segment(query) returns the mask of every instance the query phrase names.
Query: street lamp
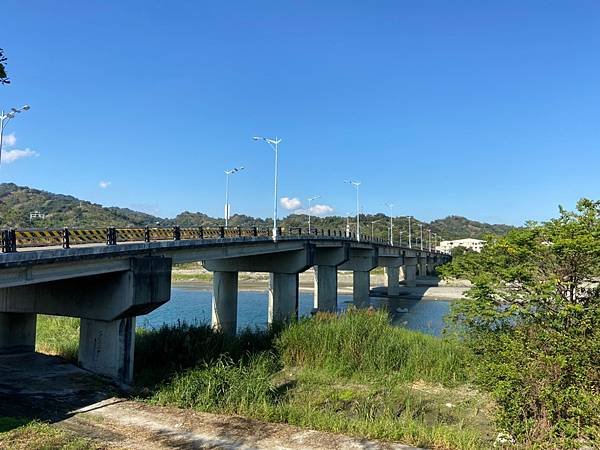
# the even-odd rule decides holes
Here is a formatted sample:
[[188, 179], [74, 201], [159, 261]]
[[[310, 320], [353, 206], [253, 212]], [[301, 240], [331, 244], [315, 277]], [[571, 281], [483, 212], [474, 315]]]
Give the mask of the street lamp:
[[351, 212], [347, 212], [346, 214], [347, 218], [346, 229], [346, 236], [349, 237], [350, 237], [350, 217], [352, 214]]
[[311, 202], [314, 200], [321, 198], [321, 196], [317, 195], [316, 196], [310, 197], [306, 200], [308, 200], [308, 234], [312, 233], [311, 232]]
[[428, 229], [428, 248], [430, 253], [432, 249], [431, 244], [431, 238], [432, 232], [431, 234], [431, 229]]
[[225, 227], [228, 228], [228, 222], [230, 214], [229, 193], [229, 176], [238, 172], [244, 170], [244, 166], [231, 169], [224, 172], [226, 176], [225, 200]]
[[419, 224], [420, 232], [420, 249], [422, 252], [423, 248], [423, 225], [421, 224]]
[[408, 247], [411, 248], [412, 248], [412, 228], [411, 224], [412, 216], [408, 215], [410, 216], [401, 216], [408, 219]]
[[5, 113], [4, 110], [0, 111], [0, 163], [1, 159], [3, 140], [3, 135], [4, 129], [8, 122], [12, 119], [18, 114], [22, 112], [30, 110], [30, 105], [25, 105], [20, 108], [12, 108], [9, 112]]
[[345, 180], [345, 183], [347, 183], [353, 186], [356, 190], [356, 217], [357, 221], [356, 230], [356, 235], [357, 241], [360, 241], [360, 220], [359, 216], [360, 212], [359, 207], [359, 187], [362, 183], [359, 181], [349, 180]]
[[402, 236], [403, 232], [401, 229], [399, 232], [399, 245], [401, 248], [402, 244]]
[[274, 190], [273, 215], [273, 228], [272, 232], [273, 240], [277, 240], [277, 205], [278, 201], [277, 197], [278, 183], [278, 146], [281, 141], [282, 140], [277, 138], [274, 139], [257, 136], [254, 136], [253, 139], [257, 141], [261, 140], [269, 144], [274, 151], [275, 155]]
[[436, 251], [437, 245], [437, 235], [434, 231], [433, 235], [434, 241], [433, 241], [434, 243], [433, 250]]
[[373, 242], [374, 234], [374, 224], [381, 221], [383, 219], [376, 219], [378, 220], [371, 221], [371, 239]]
[[394, 245], [393, 234], [393, 210], [394, 204], [390, 203], [386, 203], [386, 204], [390, 209], [390, 230], [389, 237], [390, 245], [392, 246]]

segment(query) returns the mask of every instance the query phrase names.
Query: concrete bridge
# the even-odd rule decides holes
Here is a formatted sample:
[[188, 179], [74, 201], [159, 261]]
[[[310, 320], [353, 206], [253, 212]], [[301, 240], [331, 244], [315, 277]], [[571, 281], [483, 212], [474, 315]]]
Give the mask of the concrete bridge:
[[313, 230], [308, 234], [299, 229], [281, 230], [276, 240], [257, 229], [187, 229], [176, 227], [167, 230], [158, 228], [83, 230], [3, 230], [0, 260], [0, 353], [34, 352], [37, 313], [81, 318], [78, 363], [85, 369], [126, 382], [132, 381], [136, 316], [150, 312], [170, 300], [172, 263], [201, 262], [206, 269], [213, 272], [212, 325], [226, 333], [235, 333], [237, 325], [238, 272], [266, 272], [270, 274], [268, 301], [268, 323], [296, 319], [298, 312], [298, 274], [314, 266], [314, 307], [321, 311], [337, 311], [337, 270], [353, 271], [353, 301], [357, 308], [369, 307], [370, 271], [378, 267], [385, 267], [388, 295], [398, 295], [401, 278], [409, 286], [415, 286], [417, 273], [425, 275], [449, 259], [448, 254], [389, 245], [385, 242], [328, 230]]

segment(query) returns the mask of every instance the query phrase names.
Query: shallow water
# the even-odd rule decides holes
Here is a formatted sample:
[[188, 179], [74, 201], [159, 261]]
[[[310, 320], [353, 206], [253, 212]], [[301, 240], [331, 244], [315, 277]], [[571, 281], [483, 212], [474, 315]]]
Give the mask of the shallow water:
[[[201, 287], [173, 287], [171, 300], [149, 314], [138, 317], [137, 322], [138, 326], [146, 328], [157, 328], [164, 324], [174, 324], [179, 321], [194, 324], [211, 323], [211, 309], [212, 293], [210, 289]], [[372, 297], [371, 301], [375, 308], [389, 308], [393, 324], [425, 333], [439, 335], [444, 327], [443, 317], [447, 314], [451, 302], [439, 300], [414, 300], [410, 299], [390, 300]], [[266, 291], [240, 291], [238, 297], [238, 331], [247, 328], [254, 328], [265, 329], [267, 322], [268, 295]], [[299, 298], [299, 317], [309, 316], [313, 308], [313, 295], [309, 292], [301, 292]], [[344, 310], [352, 300], [352, 295], [338, 295], [338, 310]]]

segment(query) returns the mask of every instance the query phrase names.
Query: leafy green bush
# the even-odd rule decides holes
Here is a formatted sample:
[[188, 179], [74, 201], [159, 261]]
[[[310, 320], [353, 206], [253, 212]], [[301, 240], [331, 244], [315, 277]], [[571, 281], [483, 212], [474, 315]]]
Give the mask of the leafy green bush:
[[528, 445], [544, 445], [563, 448], [578, 448], [584, 443], [600, 442], [600, 288], [598, 283], [600, 274], [600, 202], [583, 200], [578, 203], [576, 212], [560, 211], [560, 217], [545, 223], [529, 223], [526, 228], [510, 232], [506, 237], [491, 239], [480, 255], [464, 254], [464, 262], [454, 261], [452, 270], [441, 271], [447, 275], [456, 268], [469, 266], [468, 275], [475, 286], [468, 293], [469, 299], [455, 304], [451, 316], [476, 356], [478, 380], [494, 394], [498, 404], [498, 425]]

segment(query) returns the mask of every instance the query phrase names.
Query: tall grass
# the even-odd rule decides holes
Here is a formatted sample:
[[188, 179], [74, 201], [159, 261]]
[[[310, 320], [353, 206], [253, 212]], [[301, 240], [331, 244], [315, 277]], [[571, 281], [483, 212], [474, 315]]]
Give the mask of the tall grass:
[[337, 375], [346, 376], [395, 373], [402, 381], [421, 380], [449, 384], [466, 381], [468, 377], [465, 362], [469, 355], [462, 345], [455, 342], [392, 326], [386, 313], [371, 311], [349, 311], [340, 317], [330, 314], [320, 314], [313, 319], [303, 320], [289, 326], [277, 340], [276, 345], [285, 365], [327, 370]]
[[205, 364], [201, 367], [176, 376], [169, 384], [158, 391], [154, 397], [154, 401], [161, 404], [172, 404], [182, 407], [189, 407], [211, 412], [224, 412], [241, 414], [267, 410], [274, 398], [276, 390], [272, 385], [272, 376], [280, 369], [276, 356], [269, 352], [263, 352], [236, 363], [230, 358], [225, 356], [210, 364]]
[[76, 318], [41, 315], [37, 315], [36, 336], [36, 350], [43, 353], [60, 356], [71, 362], [77, 362], [80, 320]]
[[150, 386], [186, 369], [201, 366], [205, 367], [220, 360], [225, 355], [234, 362], [255, 353], [269, 350], [273, 348], [273, 341], [278, 331], [277, 327], [265, 331], [248, 329], [235, 336], [229, 336], [217, 331], [207, 324], [195, 325], [190, 325], [184, 322], [171, 325], [164, 325], [155, 330], [137, 329], [136, 334], [135, 361], [135, 370], [136, 384], [144, 386]]

